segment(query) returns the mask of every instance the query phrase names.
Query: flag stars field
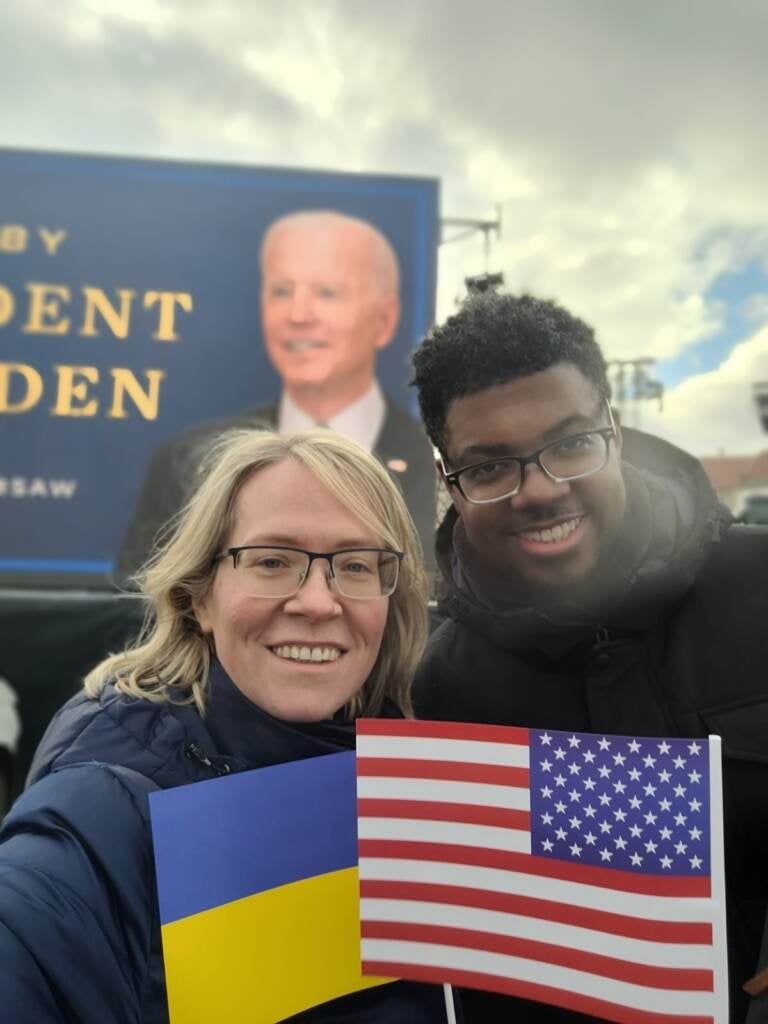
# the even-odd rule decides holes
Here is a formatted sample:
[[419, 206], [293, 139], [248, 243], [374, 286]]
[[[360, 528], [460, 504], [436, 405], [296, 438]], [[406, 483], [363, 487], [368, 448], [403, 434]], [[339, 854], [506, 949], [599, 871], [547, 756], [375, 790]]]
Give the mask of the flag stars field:
[[[598, 822], [599, 834], [612, 836], [620, 859], [622, 868], [648, 870], [650, 858], [660, 873], [676, 870], [693, 871], [706, 870], [700, 857], [693, 864], [677, 846], [700, 838], [708, 828], [705, 812], [706, 788], [702, 774], [690, 762], [703, 757], [702, 746], [694, 741], [629, 739], [622, 748], [616, 738], [612, 741], [605, 737], [586, 737], [577, 745], [570, 743], [571, 737], [562, 738], [549, 732], [539, 735], [538, 747], [552, 748], [561, 768], [554, 780], [557, 786], [564, 785], [567, 771], [575, 785], [567, 794], [572, 804], [580, 802], [582, 795], [591, 797], [583, 812], [589, 818], [594, 816], [594, 804], [610, 814]], [[534, 848], [558, 857], [575, 842], [583, 817], [558, 822], [557, 827], [566, 834], [549, 850], [542, 845], [555, 824], [539, 817], [533, 836]], [[548, 756], [533, 756], [530, 766], [534, 792], [539, 791], [534, 782], [547, 771]], [[603, 851], [597, 850], [591, 854], [594, 863], [605, 862]], [[589, 775], [580, 775], [573, 769], [580, 768], [588, 762], [592, 771]], [[555, 806], [558, 814], [565, 814], [564, 800]], [[590, 854], [580, 849], [579, 859]]]

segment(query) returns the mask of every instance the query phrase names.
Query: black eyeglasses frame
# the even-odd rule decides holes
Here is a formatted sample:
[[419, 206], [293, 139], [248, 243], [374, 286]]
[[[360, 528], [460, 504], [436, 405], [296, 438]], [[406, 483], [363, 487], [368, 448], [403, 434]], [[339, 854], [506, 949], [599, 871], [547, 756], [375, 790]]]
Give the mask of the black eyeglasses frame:
[[[519, 493], [524, 483], [526, 465], [534, 464], [550, 479], [557, 483], [568, 482], [589, 477], [601, 471], [607, 465], [608, 459], [610, 440], [616, 437], [617, 431], [610, 404], [606, 402], [610, 426], [590, 430], [567, 436], [550, 442], [528, 456], [500, 456], [467, 465], [449, 473], [446, 468], [441, 454], [438, 458], [439, 468], [447, 486], [456, 488], [465, 500], [474, 505], [488, 505], [513, 497]], [[556, 445], [599, 433], [606, 441], [606, 459], [602, 466], [576, 476], [559, 477], [549, 471], [540, 461], [542, 453]], [[461, 483], [461, 475], [470, 470], [481, 468], [487, 465], [516, 462], [520, 470], [520, 479], [516, 489], [494, 498], [479, 500], [468, 497]]]
[[[381, 596], [391, 596], [396, 588], [399, 581], [399, 572], [404, 556], [404, 552], [390, 549], [374, 547], [356, 547], [336, 550], [331, 552], [315, 552], [289, 545], [272, 544], [274, 545], [242, 545], [228, 548], [213, 557], [211, 561], [212, 567], [220, 561], [231, 556], [233, 560], [233, 568], [237, 570], [240, 553], [245, 550], [265, 550], [290, 551], [307, 555], [309, 560], [305, 574], [299, 581], [296, 591], [286, 597], [294, 596], [299, 591], [309, 575], [314, 560], [325, 559], [329, 564], [328, 577], [336, 581], [333, 563], [334, 556], [360, 552], [364, 552], [394, 555], [398, 562], [398, 570], [393, 590], [387, 595]], [[355, 600], [371, 600], [374, 596], [368, 597], [349, 595], [339, 590], [342, 596]]]

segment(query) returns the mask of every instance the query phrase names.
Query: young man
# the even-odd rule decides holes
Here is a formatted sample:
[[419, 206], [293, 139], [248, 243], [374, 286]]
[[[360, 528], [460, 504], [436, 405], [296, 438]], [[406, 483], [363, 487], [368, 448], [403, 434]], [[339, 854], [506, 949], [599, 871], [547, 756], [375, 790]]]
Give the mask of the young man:
[[160, 448], [153, 456], [133, 518], [122, 544], [117, 573], [122, 580], [146, 560], [159, 529], [178, 511], [195, 486], [201, 458], [213, 437], [230, 427], [265, 426], [285, 434], [300, 432], [321, 424], [355, 440], [379, 457], [400, 487], [430, 559], [434, 542], [435, 496], [432, 450], [421, 426], [382, 392], [376, 377], [376, 355], [392, 341], [400, 318], [399, 269], [396, 254], [386, 237], [369, 222], [333, 211], [301, 211], [278, 218], [266, 231], [261, 248], [261, 321], [266, 351], [282, 382], [282, 393], [277, 403], [195, 428]]
[[[476, 297], [425, 339], [413, 358], [421, 411], [452, 500], [436, 539], [445, 620], [433, 635], [415, 686], [419, 717], [625, 735], [723, 736], [726, 862], [732, 1021], [743, 1021], [750, 1001], [740, 987], [768, 960], [768, 942], [760, 957], [768, 888], [768, 529], [733, 526], [696, 459], [658, 438], [621, 428], [610, 404], [605, 361], [589, 327], [556, 304], [531, 297], [491, 296]], [[589, 1019], [564, 1010], [486, 993], [466, 992], [465, 1010], [469, 1024], [509, 1021], [573, 1021]]]

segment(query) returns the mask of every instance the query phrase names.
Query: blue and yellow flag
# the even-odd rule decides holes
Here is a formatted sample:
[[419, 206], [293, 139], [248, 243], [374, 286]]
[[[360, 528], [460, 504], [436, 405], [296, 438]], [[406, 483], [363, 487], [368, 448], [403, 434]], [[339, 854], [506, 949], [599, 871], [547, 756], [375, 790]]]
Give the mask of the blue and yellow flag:
[[169, 1009], [172, 1024], [209, 1024], [212, 1020], [233, 1024], [272, 1024], [309, 1007], [390, 980], [361, 975], [355, 772], [355, 754], [350, 751], [243, 773], [151, 794], [150, 803]]

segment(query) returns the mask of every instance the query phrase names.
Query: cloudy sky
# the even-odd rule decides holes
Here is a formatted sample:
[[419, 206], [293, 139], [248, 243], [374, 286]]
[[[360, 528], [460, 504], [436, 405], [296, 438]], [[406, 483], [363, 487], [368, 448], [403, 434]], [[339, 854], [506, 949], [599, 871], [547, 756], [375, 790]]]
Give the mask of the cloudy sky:
[[[6, 0], [0, 6], [0, 145], [61, 150], [435, 176], [441, 180], [443, 217], [502, 218], [501, 239], [494, 239], [488, 269], [504, 271], [507, 287], [556, 298], [594, 325], [609, 359], [655, 358], [652, 372], [667, 388], [662, 412], [652, 402], [627, 410], [628, 418], [699, 453], [747, 453], [768, 446], [752, 406], [751, 384], [768, 380], [768, 135], [764, 123], [768, 88], [768, 4], [763, 0], [567, 0], [472, 0], [174, 0]], [[445, 243], [439, 257], [438, 317], [449, 314], [466, 276], [486, 269], [481, 238]]]

